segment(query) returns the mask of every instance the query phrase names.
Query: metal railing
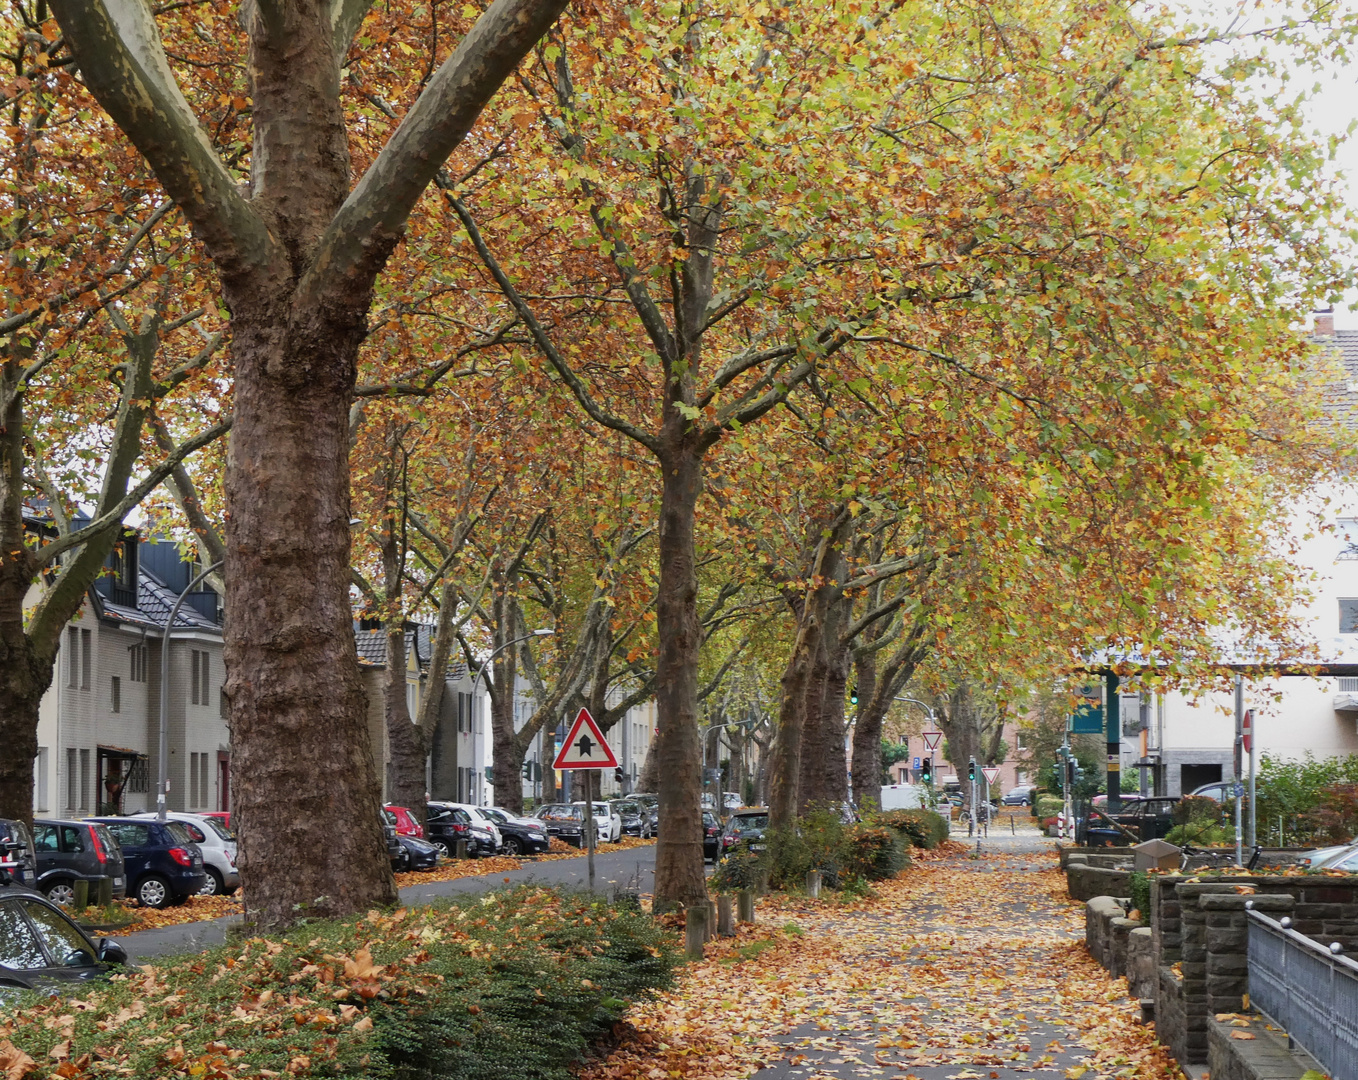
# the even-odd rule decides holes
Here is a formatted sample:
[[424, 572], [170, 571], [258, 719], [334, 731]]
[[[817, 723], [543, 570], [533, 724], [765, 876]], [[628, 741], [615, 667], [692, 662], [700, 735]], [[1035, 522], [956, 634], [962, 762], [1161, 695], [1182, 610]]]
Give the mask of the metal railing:
[[1334, 1080], [1358, 1080], [1358, 964], [1290, 928], [1290, 918], [1279, 922], [1255, 910], [1248, 911], [1248, 968], [1250, 1003], [1286, 1032], [1290, 1040], [1309, 1053]]

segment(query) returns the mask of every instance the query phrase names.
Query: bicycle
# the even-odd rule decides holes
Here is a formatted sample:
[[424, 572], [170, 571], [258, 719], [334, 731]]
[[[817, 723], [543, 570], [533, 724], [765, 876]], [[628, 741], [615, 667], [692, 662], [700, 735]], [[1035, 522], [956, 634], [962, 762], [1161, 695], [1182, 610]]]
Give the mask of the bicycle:
[[[1233, 858], [1229, 852], [1216, 849], [1197, 849], [1185, 844], [1181, 850], [1181, 859], [1180, 872], [1188, 871], [1190, 861], [1200, 857], [1206, 861], [1196, 869], [1215, 869], [1226, 866], [1235, 866]], [[1262, 845], [1255, 843], [1250, 857], [1244, 868], [1248, 871], [1253, 871], [1259, 863], [1263, 850]]]

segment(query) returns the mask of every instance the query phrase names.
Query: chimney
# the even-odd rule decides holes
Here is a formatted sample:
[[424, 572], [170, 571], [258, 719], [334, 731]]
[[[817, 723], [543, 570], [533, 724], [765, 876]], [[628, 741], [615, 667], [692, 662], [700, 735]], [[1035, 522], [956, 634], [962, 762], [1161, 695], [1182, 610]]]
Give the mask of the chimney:
[[1314, 313], [1314, 321], [1313, 336], [1335, 337], [1333, 306], [1324, 309], [1318, 310]]

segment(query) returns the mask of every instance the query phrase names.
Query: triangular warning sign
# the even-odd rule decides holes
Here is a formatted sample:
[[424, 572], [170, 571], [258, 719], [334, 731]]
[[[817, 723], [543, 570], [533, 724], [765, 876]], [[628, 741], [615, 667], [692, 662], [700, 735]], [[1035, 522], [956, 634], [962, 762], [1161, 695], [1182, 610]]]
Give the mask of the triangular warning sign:
[[994, 785], [1000, 774], [1000, 769], [997, 767], [989, 767], [981, 769], [988, 785]]
[[924, 731], [923, 736], [926, 748], [932, 751], [937, 749], [942, 738], [942, 731]]
[[617, 768], [618, 761], [588, 709], [581, 708], [566, 736], [553, 765], [554, 770]]

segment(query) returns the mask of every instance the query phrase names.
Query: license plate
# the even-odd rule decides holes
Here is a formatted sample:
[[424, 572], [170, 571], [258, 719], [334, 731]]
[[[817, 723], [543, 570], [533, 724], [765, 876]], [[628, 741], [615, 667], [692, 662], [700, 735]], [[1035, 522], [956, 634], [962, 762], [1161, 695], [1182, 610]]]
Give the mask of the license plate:
[[766, 850], [766, 845], [758, 844], [756, 845], [751, 845], [750, 851], [754, 852], [761, 852]]

